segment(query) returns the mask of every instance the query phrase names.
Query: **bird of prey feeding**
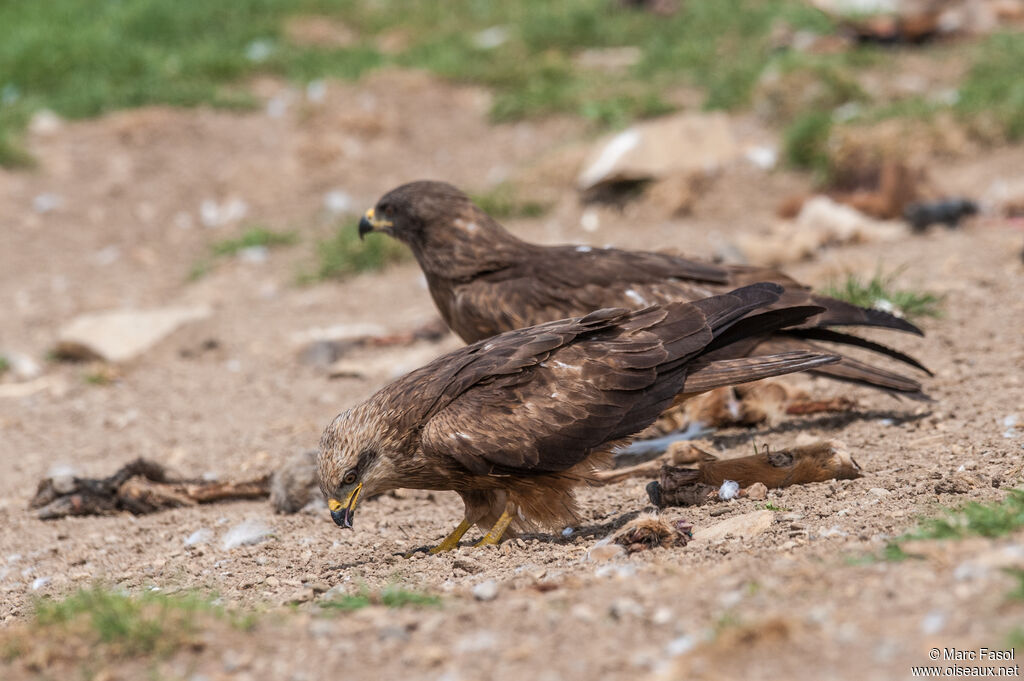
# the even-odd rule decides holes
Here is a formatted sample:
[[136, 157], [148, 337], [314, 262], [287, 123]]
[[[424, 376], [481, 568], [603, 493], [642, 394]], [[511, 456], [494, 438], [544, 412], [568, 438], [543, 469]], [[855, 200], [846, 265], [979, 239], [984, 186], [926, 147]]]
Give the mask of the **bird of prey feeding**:
[[[637, 308], [676, 301], [693, 301], [756, 282], [772, 281], [787, 289], [777, 305], [815, 305], [825, 308], [802, 325], [749, 343], [748, 355], [770, 354], [788, 350], [815, 349], [815, 342], [823, 341], [864, 348], [928, 372], [918, 360], [891, 348], [836, 329], [849, 326], [879, 327], [921, 334], [917, 326], [886, 312], [863, 308], [815, 293], [778, 270], [760, 267], [713, 264], [661, 253], [578, 246], [541, 246], [519, 240], [473, 203], [467, 195], [449, 184], [422, 180], [397, 187], [383, 196], [358, 224], [360, 237], [371, 231], [384, 232], [409, 245], [427, 279], [432, 298], [449, 327], [469, 343], [510, 330], [584, 314], [605, 307]], [[914, 397], [923, 397], [919, 381], [845, 355], [840, 362], [816, 369], [816, 373]]]
[[452, 549], [474, 523], [485, 531], [481, 544], [497, 543], [509, 527], [555, 526], [575, 518], [573, 486], [585, 482], [613, 446], [651, 424], [668, 406], [714, 388], [825, 366], [839, 358], [822, 351], [802, 350], [747, 357], [747, 342], [799, 325], [824, 311], [816, 306], [778, 306], [784, 289], [772, 283], [760, 283], [690, 303], [678, 302], [636, 310], [602, 309], [581, 317], [565, 319], [507, 332], [451, 352], [389, 384], [365, 402], [337, 416], [322, 435], [318, 460], [319, 481], [334, 522], [350, 528], [359, 497], [401, 488], [456, 491], [465, 503], [465, 519], [432, 552]]

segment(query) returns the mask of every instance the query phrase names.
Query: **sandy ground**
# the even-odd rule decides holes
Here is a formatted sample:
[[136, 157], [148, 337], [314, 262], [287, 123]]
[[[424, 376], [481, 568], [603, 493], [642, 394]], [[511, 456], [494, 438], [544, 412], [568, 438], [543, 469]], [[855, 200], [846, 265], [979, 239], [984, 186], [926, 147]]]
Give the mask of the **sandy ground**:
[[[373, 324], [385, 331], [411, 329], [435, 316], [420, 274], [411, 263], [346, 281], [294, 286], [296, 270], [312, 262], [312, 242], [332, 229], [324, 195], [343, 190], [357, 213], [399, 181], [432, 176], [477, 190], [508, 176], [534, 178], [557, 203], [547, 216], [510, 225], [530, 240], [673, 248], [707, 256], [728, 236], [770, 224], [778, 197], [809, 186], [800, 176], [737, 164], [716, 178], [686, 218], [669, 219], [643, 203], [601, 210], [598, 231], [583, 230], [572, 180], [585, 147], [586, 129], [566, 119], [491, 127], [485, 92], [442, 85], [423, 76], [390, 73], [354, 86], [331, 84], [321, 103], [269, 81], [260, 87], [275, 106], [253, 114], [158, 109], [127, 112], [32, 134], [31, 147], [42, 163], [34, 172], [0, 171], [0, 299], [5, 301], [0, 351], [25, 353], [42, 362], [50, 388], [22, 398], [0, 398], [0, 621], [14, 629], [30, 618], [33, 597], [62, 595], [97, 581], [134, 591], [200, 589], [218, 593], [227, 607], [268, 611], [249, 632], [211, 621], [200, 645], [163, 659], [110, 663], [102, 678], [267, 679], [364, 679], [911, 678], [910, 665], [928, 665], [931, 647], [1002, 648], [1024, 614], [1024, 602], [1007, 597], [1016, 581], [1000, 568], [1024, 565], [1024, 536], [921, 545], [918, 559], [894, 562], [865, 561], [923, 517], [968, 500], [994, 500], [1021, 482], [1024, 428], [1009, 429], [1003, 419], [1024, 416], [1024, 305], [1019, 227], [982, 219], [959, 231], [937, 230], [893, 244], [864, 244], [835, 249], [787, 271], [816, 286], [846, 270], [905, 267], [900, 282], [946, 295], [944, 318], [924, 321], [927, 338], [884, 338], [923, 360], [937, 374], [925, 383], [935, 402], [919, 404], [819, 380], [804, 380], [816, 396], [852, 395], [860, 407], [848, 415], [790, 420], [773, 429], [719, 431], [715, 445], [726, 455], [749, 454], [752, 441], [782, 447], [802, 436], [843, 439], [867, 474], [863, 479], [772, 491], [773, 524], [760, 536], [650, 551], [597, 564], [586, 552], [616, 524], [647, 505], [643, 479], [581, 492], [585, 521], [572, 535], [527, 537], [490, 548], [406, 560], [394, 554], [438, 540], [457, 522], [462, 507], [455, 495], [400, 491], [362, 505], [354, 531], [340, 532], [322, 511], [275, 517], [265, 502], [224, 504], [155, 514], [41, 521], [25, 508], [38, 480], [59, 465], [100, 477], [136, 456], [157, 458], [185, 474], [244, 477], [271, 470], [286, 457], [314, 445], [331, 417], [383, 385], [388, 375], [334, 379], [297, 361], [294, 333], [334, 324]], [[43, 362], [60, 326], [83, 311], [197, 302], [212, 304], [214, 316], [180, 330], [102, 386], [83, 380], [90, 367]], [[200, 281], [187, 282], [188, 271], [212, 243], [238, 233], [238, 225], [202, 226], [201, 202], [244, 200], [249, 221], [301, 231], [303, 244], [277, 251], [262, 265], [227, 259]], [[931, 173], [940, 187], [976, 196], [1024, 168], [1024, 146], [936, 164]], [[394, 585], [440, 595], [440, 608], [370, 608], [326, 617], [317, 604], [326, 588], [350, 592]], [[664, 513], [702, 527], [763, 507], [763, 502], [741, 501]], [[247, 520], [269, 525], [273, 536], [254, 546], [223, 549], [227, 530]], [[452, 337], [398, 354], [388, 371], [396, 375], [459, 343]], [[40, 673], [45, 677], [86, 672], [58, 659]], [[959, 495], [935, 491], [954, 474], [968, 481]], [[495, 599], [476, 600], [473, 587], [494, 580]], [[32, 677], [38, 672], [13, 663], [3, 678]], [[42, 213], [34, 202], [45, 193], [57, 196], [53, 209]], [[186, 547], [186, 538], [203, 529], [206, 539]]]

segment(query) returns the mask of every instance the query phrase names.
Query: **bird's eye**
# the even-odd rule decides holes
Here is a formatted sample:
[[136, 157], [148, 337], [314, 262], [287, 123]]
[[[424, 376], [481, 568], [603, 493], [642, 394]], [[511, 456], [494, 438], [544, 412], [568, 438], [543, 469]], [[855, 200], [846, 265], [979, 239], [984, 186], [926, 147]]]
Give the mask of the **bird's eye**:
[[348, 485], [352, 484], [357, 480], [357, 475], [355, 469], [350, 469], [344, 476], [342, 480], [343, 484]]
[[378, 207], [378, 212], [385, 216], [390, 216], [392, 209], [390, 204], [384, 204], [379, 206]]

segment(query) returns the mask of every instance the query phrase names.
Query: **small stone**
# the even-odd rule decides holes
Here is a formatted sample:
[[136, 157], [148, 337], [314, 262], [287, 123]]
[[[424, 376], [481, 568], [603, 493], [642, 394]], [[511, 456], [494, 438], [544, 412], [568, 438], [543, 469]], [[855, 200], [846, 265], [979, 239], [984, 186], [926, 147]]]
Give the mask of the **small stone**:
[[674, 639], [667, 644], [666, 649], [666, 654], [671, 657], [682, 655], [690, 651], [696, 645], [697, 641], [693, 636], [684, 635]]
[[263, 581], [267, 586], [273, 588], [280, 586], [280, 580], [273, 576], [269, 576]]
[[586, 559], [588, 562], [601, 563], [626, 555], [626, 549], [621, 545], [613, 543], [595, 545], [587, 552]]
[[206, 305], [188, 307], [173, 307], [145, 310], [121, 310], [81, 315], [60, 329], [56, 351], [62, 356], [76, 359], [91, 360], [96, 359], [113, 362], [127, 361], [143, 353], [179, 327], [187, 323], [207, 318], [212, 314], [212, 309]]
[[623, 597], [613, 601], [609, 608], [609, 614], [615, 619], [620, 620], [629, 616], [642, 617], [644, 613], [643, 605], [632, 599]]
[[756, 482], [746, 488], [746, 497], [752, 500], [764, 500], [767, 498], [768, 488], [761, 482]]
[[743, 539], [750, 539], [767, 531], [775, 521], [774, 512], [766, 510], [762, 510], [730, 517], [710, 527], [694, 530], [694, 541], [712, 542], [725, 538], [728, 534]]
[[498, 584], [493, 580], [487, 580], [474, 586], [472, 590], [472, 594], [475, 599], [481, 601], [490, 601], [495, 599], [498, 594]]
[[883, 488], [876, 488], [878, 487], [869, 489], [869, 493], [879, 497], [885, 497], [890, 495], [891, 493], [890, 491]]
[[34, 197], [33, 202], [33, 209], [38, 213], [43, 214], [51, 212], [60, 207], [63, 203], [63, 199], [60, 195], [53, 193], [43, 193]]
[[209, 528], [201, 528], [188, 535], [184, 540], [184, 545], [187, 547], [195, 546], [201, 544], [207, 544], [212, 539], [213, 533]]
[[232, 527], [223, 537], [221, 545], [224, 550], [230, 550], [239, 547], [253, 545], [266, 541], [273, 533], [272, 528], [257, 520], [247, 520]]
[[335, 189], [327, 192], [324, 197], [324, 208], [332, 214], [339, 215], [352, 212], [354, 202], [350, 195], [343, 191]]

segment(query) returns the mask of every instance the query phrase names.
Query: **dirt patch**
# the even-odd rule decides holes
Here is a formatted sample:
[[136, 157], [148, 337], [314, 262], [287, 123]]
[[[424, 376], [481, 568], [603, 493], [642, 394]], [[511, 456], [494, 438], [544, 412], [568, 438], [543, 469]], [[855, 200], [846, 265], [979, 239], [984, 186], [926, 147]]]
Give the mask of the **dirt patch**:
[[[774, 428], [721, 430], [713, 442], [720, 456], [751, 455], [753, 444], [794, 445], [798, 436], [844, 440], [866, 477], [769, 491], [766, 501], [745, 500], [663, 512], [668, 523], [688, 522], [697, 532], [735, 515], [775, 508], [772, 524], [758, 535], [640, 551], [599, 563], [585, 559], [588, 549], [648, 506], [644, 479], [581, 491], [584, 522], [570, 533], [524, 537], [493, 548], [406, 560], [395, 554], [442, 538], [460, 518], [461, 504], [452, 494], [400, 491], [364, 504], [353, 532], [338, 531], [323, 509], [276, 517], [264, 501], [181, 508], [153, 515], [39, 520], [26, 507], [38, 480], [60, 465], [97, 478], [140, 456], [157, 459], [189, 477], [250, 478], [268, 472], [284, 457], [313, 446], [330, 419], [380, 386], [389, 375], [336, 379], [299, 361], [294, 334], [334, 324], [371, 324], [384, 332], [406, 332], [436, 316], [419, 272], [412, 263], [342, 282], [296, 287], [295, 271], [335, 221], [324, 197], [340, 191], [357, 213], [402, 180], [433, 176], [473, 189], [543, 170], [558, 201], [548, 216], [511, 223], [526, 239], [671, 248], [709, 256], [723, 238], [773, 223], [778, 197], [808, 188], [805, 178], [739, 164], [714, 177], [685, 218], [666, 218], [659, 207], [643, 201], [600, 210], [595, 230], [575, 195], [571, 145], [584, 128], [562, 119], [493, 127], [487, 123], [487, 94], [407, 73], [384, 73], [357, 86], [328, 83], [324, 98], [265, 82], [266, 109], [253, 114], [149, 109], [69, 125], [29, 141], [41, 167], [31, 172], [0, 171], [0, 298], [8, 302], [0, 332], [0, 351], [26, 353], [42, 362], [45, 379], [61, 386], [0, 402], [0, 617], [13, 632], [31, 617], [33, 597], [62, 595], [98, 580], [128, 591], [209, 589], [229, 607], [282, 610], [245, 632], [219, 622], [206, 625], [205, 644], [153, 663], [161, 675], [218, 678], [310, 678], [332, 668], [358, 678], [724, 678], [849, 678], [906, 676], [932, 646], [1004, 646], [1024, 607], [1007, 596], [1014, 584], [992, 556], [1019, 550], [1021, 536], [946, 545], [920, 560], [863, 563], [919, 517], [968, 499], [995, 499], [1021, 481], [1022, 428], [1009, 425], [1024, 401], [1020, 249], [1024, 235], [1009, 222], [978, 219], [961, 230], [936, 230], [892, 244], [864, 244], [832, 249], [789, 272], [816, 286], [848, 270], [904, 267], [903, 282], [945, 295], [945, 318], [925, 321], [926, 339], [878, 337], [923, 360], [937, 375], [925, 383], [935, 402], [921, 405], [816, 379], [798, 381], [817, 400], [851, 396], [861, 407], [850, 414], [788, 418]], [[61, 325], [79, 313], [116, 307], [209, 303], [215, 314], [178, 331], [102, 385], [87, 380], [87, 367], [43, 361]], [[302, 244], [273, 251], [264, 263], [230, 259], [194, 284], [185, 280], [193, 261], [248, 220], [299, 230]], [[934, 166], [936, 183], [976, 197], [1024, 165], [1024, 146]], [[441, 608], [369, 607], [324, 617], [323, 599], [396, 585], [441, 596]], [[204, 200], [221, 207], [243, 201], [245, 217], [204, 227]], [[244, 523], [262, 530], [234, 548], [227, 535]], [[981, 484], [936, 488], [962, 468]], [[132, 678], [142, 664], [106, 668], [110, 678]], [[494, 600], [478, 600], [473, 588], [493, 579]], [[385, 350], [361, 347], [350, 359], [371, 361]], [[74, 660], [54, 663], [54, 675], [80, 669]], [[433, 347], [439, 353], [459, 344], [450, 336]], [[391, 374], [409, 369], [397, 354]], [[15, 665], [12, 678], [36, 673]]]

